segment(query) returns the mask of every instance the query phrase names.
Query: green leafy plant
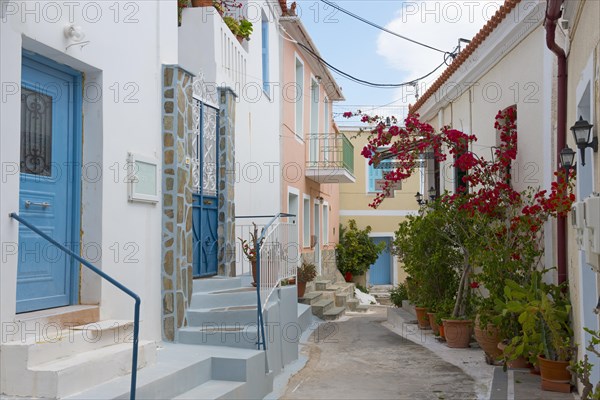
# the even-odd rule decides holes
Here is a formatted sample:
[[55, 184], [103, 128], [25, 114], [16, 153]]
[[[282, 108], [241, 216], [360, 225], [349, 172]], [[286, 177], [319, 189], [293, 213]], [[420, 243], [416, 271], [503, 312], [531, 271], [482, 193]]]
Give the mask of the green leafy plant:
[[311, 282], [316, 278], [317, 274], [316, 268], [315, 264], [304, 261], [297, 271], [297, 278], [298, 282]]
[[394, 306], [398, 307], [402, 307], [402, 304], [404, 300], [408, 300], [408, 290], [406, 284], [407, 283], [402, 283], [395, 287], [389, 292], [391, 301]]
[[239, 21], [239, 25], [238, 34], [239, 35], [249, 41], [250, 37], [250, 36], [253, 31], [253, 26], [252, 22], [251, 22], [245, 18], [243, 18]]
[[533, 364], [537, 364], [537, 356], [541, 355], [548, 360], [557, 361], [569, 361], [573, 352], [571, 344], [572, 332], [569, 321], [569, 316], [571, 309], [566, 289], [563, 285], [559, 286], [542, 282], [543, 271], [535, 271], [532, 276], [531, 285], [526, 288], [511, 280], [507, 280], [505, 288], [505, 307], [503, 311], [503, 317], [509, 317], [516, 314], [521, 328], [521, 335], [512, 338], [505, 351], [505, 355], [512, 359], [522, 356], [529, 359]]
[[229, 28], [234, 35], [239, 35], [240, 25], [239, 21], [233, 17], [231, 16], [224, 16], [223, 19], [224, 22]]
[[383, 242], [376, 244], [370, 238], [371, 227], [369, 225], [364, 229], [359, 229], [354, 219], [348, 222], [348, 229], [340, 224], [340, 237], [339, 244], [336, 245], [337, 263], [338, 268], [343, 275], [349, 272], [355, 276], [364, 274], [377, 259], [379, 255], [385, 248], [385, 243]]
[[[573, 361], [568, 369], [579, 379], [583, 387], [581, 394], [581, 400], [600, 400], [600, 382], [596, 382], [595, 385], [590, 381], [591, 372], [594, 365], [589, 362], [588, 354], [584, 354], [583, 359], [577, 362]], [[594, 354], [600, 358], [600, 331], [594, 331], [585, 327], [584, 329], [591, 337], [586, 348], [587, 351]]]

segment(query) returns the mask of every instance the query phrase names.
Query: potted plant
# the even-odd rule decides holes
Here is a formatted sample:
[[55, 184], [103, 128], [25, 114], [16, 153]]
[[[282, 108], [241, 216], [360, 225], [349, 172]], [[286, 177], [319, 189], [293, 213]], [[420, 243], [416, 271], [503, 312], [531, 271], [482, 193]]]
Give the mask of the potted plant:
[[307, 283], [312, 281], [316, 278], [317, 274], [316, 268], [315, 264], [303, 261], [302, 265], [298, 268], [297, 273], [297, 278], [298, 298], [303, 297], [305, 293]]
[[248, 20], [249, 19], [243, 18], [239, 20], [238, 36], [238, 40], [240, 36], [243, 39], [250, 40], [250, 36], [253, 31], [253, 24]]
[[572, 333], [569, 321], [569, 315], [571, 310], [566, 287], [543, 283], [542, 278], [544, 271], [534, 271], [530, 286], [525, 288], [513, 281], [508, 280], [505, 290], [506, 296], [506, 306], [505, 311], [517, 315], [521, 330], [521, 335], [513, 338], [505, 350], [512, 359], [519, 355], [527, 357], [532, 364], [539, 364], [542, 381], [546, 381], [568, 385], [571, 379], [571, 374], [568, 369], [573, 350], [571, 343]]
[[223, 20], [233, 34], [237, 37], [239, 34], [239, 30], [240, 26], [238, 20], [233, 17], [228, 15], [223, 17]]
[[209, 7], [213, 6], [213, 0], [191, 0], [192, 6], [193, 7]]
[[[577, 362], [572, 362], [569, 370], [578, 378], [584, 388], [581, 392], [581, 400], [595, 400], [600, 399], [600, 382], [594, 383], [590, 381], [590, 377], [593, 365], [589, 361], [588, 354], [584, 354], [583, 359]], [[590, 339], [586, 348], [584, 349], [600, 358], [600, 331], [594, 331], [587, 328], [583, 329], [590, 335]]]
[[250, 242], [240, 237], [237, 238], [240, 240], [242, 246], [242, 250], [244, 254], [248, 260], [251, 266], [251, 271], [253, 279], [252, 285], [256, 287], [257, 284], [256, 279], [257, 271], [256, 273], [257, 265], [257, 248], [264, 242], [264, 238], [260, 240], [260, 243], [258, 243], [259, 234], [257, 225], [253, 222], [253, 232], [250, 233]]
[[347, 228], [340, 224], [340, 235], [339, 244], [336, 245], [336, 252], [337, 266], [340, 272], [345, 276], [348, 272], [353, 276], [363, 275], [369, 270], [370, 266], [376, 262], [379, 255], [385, 247], [385, 242], [375, 244], [369, 236], [372, 227], [368, 226], [364, 229], [359, 229], [355, 220], [349, 220]]

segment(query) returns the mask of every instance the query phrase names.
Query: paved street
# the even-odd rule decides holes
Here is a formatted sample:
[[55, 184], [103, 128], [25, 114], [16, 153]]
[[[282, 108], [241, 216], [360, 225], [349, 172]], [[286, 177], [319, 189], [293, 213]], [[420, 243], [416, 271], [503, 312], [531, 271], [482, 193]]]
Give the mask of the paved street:
[[356, 316], [330, 324], [321, 325], [311, 338], [310, 343], [302, 350], [309, 359], [307, 365], [289, 381], [283, 399], [457, 399], [463, 400], [476, 398], [474, 387], [474, 381], [457, 367], [444, 361], [429, 350], [397, 335], [380, 324], [386, 320], [386, 308], [371, 308], [375, 312], [362, 316]]

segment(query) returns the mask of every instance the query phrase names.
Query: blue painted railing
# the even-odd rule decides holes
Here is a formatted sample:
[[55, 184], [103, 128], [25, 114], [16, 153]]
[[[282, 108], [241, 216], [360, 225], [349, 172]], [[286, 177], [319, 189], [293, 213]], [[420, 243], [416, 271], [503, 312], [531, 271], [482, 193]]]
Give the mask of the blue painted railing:
[[15, 213], [10, 213], [9, 217], [16, 220], [30, 229], [67, 254], [72, 257], [91, 270], [131, 297], [135, 300], [134, 323], [133, 346], [131, 380], [130, 393], [130, 399], [135, 400], [136, 394], [137, 367], [138, 353], [139, 329], [139, 320], [141, 299], [138, 295], [107, 274], [96, 267], [55, 240], [30, 223], [25, 220]]
[[[265, 326], [263, 312], [263, 305], [261, 299], [261, 292], [264, 288], [261, 287], [261, 246], [269, 229], [273, 224], [281, 218], [292, 218], [297, 216], [293, 214], [283, 213], [279, 213], [276, 215], [238, 216], [234, 217], [237, 219], [258, 219], [271, 218], [268, 223], [261, 228], [261, 235], [257, 238], [256, 259], [256, 283], [257, 305], [257, 324], [259, 332], [258, 331], [257, 345], [258, 349], [266, 350]], [[270, 289], [274, 291], [274, 287]], [[265, 297], [269, 297], [268, 293]]]

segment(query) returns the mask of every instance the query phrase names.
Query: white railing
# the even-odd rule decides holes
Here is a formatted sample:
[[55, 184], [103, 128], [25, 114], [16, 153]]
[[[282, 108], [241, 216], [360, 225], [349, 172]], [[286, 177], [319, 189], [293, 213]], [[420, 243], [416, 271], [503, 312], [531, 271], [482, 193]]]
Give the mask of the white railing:
[[296, 277], [300, 255], [298, 239], [298, 231], [296, 223], [291, 221], [283, 221], [287, 218], [280, 218], [275, 222], [267, 227], [263, 237], [263, 241], [259, 248], [259, 255], [257, 259], [257, 276], [259, 281], [261, 305], [263, 311], [275, 289], [283, 280]]

